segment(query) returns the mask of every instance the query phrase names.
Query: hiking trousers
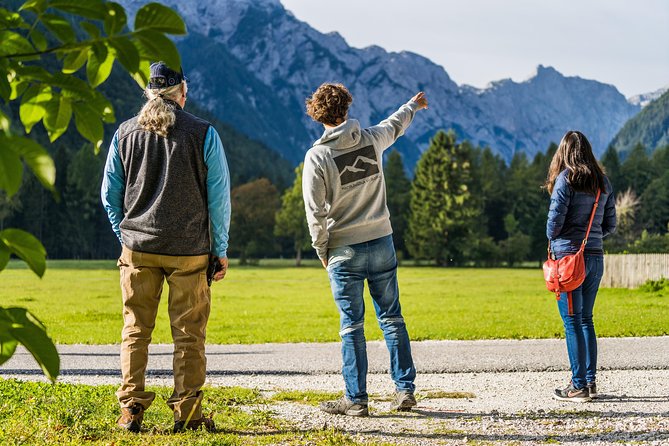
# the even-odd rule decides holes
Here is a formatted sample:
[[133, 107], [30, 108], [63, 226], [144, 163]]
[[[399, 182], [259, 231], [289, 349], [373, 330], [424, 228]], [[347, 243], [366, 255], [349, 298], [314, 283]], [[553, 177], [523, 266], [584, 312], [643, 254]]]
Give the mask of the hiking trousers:
[[173, 359], [174, 389], [167, 403], [174, 413], [175, 421], [201, 418], [202, 387], [206, 376], [205, 337], [210, 308], [210, 292], [206, 278], [208, 255], [188, 256], [174, 256], [144, 253], [130, 250], [124, 246], [118, 262], [123, 302], [124, 326], [122, 332], [121, 355], [122, 384], [116, 394], [121, 407], [129, 407], [138, 402], [147, 410], [156, 395], [145, 390], [145, 375], [148, 358], [148, 350], [154, 326], [165, 279], [169, 287], [168, 310], [174, 347]]

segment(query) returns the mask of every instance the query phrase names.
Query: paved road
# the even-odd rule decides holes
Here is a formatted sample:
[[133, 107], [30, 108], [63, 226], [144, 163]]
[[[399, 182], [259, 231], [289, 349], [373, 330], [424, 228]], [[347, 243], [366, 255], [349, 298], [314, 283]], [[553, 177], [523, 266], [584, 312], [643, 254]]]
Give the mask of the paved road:
[[[480, 372], [538, 372], [567, 370], [568, 364], [564, 340], [546, 339], [542, 340], [439, 341], [412, 342], [412, 347], [418, 372], [425, 374]], [[338, 374], [340, 370], [340, 343], [303, 343], [297, 344], [214, 345], [207, 346], [208, 370], [210, 377], [233, 375], [316, 375]], [[669, 336], [638, 338], [599, 338], [599, 370], [622, 370], [669, 369]], [[58, 347], [61, 356], [61, 376], [102, 377], [120, 377], [119, 360], [120, 345], [62, 345]], [[34, 359], [20, 347], [14, 357], [0, 367], [0, 376], [40, 376], [41, 372]], [[172, 374], [172, 345], [151, 345], [148, 376], [164, 377]], [[389, 360], [384, 342], [368, 342], [370, 373], [385, 373]]]

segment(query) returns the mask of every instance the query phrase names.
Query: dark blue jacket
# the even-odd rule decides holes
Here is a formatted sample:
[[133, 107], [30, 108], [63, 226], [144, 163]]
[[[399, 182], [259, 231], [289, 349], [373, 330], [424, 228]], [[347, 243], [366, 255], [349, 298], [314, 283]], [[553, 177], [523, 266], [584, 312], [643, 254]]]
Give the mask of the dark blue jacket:
[[[546, 233], [551, 245], [551, 251], [558, 258], [577, 252], [585, 236], [589, 220], [595, 200], [595, 196], [585, 192], [574, 191], [569, 184], [567, 178], [567, 170], [563, 170], [557, 177], [551, 197], [547, 223]], [[610, 181], [605, 176], [606, 191], [602, 191], [585, 251], [585, 255], [603, 255], [602, 239], [615, 231], [616, 223], [615, 199]]]

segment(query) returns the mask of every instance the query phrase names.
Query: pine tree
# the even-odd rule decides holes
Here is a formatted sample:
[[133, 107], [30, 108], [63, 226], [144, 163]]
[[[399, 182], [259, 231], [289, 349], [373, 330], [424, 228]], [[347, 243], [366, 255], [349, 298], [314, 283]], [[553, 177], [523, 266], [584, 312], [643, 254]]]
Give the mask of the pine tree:
[[439, 266], [445, 266], [449, 263], [460, 264], [471, 254], [474, 231], [473, 227], [479, 212], [470, 192], [472, 183], [471, 172], [472, 147], [467, 143], [456, 144], [455, 132], [446, 133], [440, 130], [432, 140], [429, 147], [418, 161], [411, 191], [408, 247], [412, 255], [418, 258], [434, 260]]
[[603, 165], [605, 172], [613, 186], [614, 190], [622, 191], [627, 189], [627, 185], [623, 176], [622, 175], [620, 159], [617, 151], [613, 146], [609, 146], [608, 148], [601, 158], [601, 164]]
[[388, 156], [384, 170], [384, 174], [386, 185], [387, 206], [390, 213], [390, 218], [393, 230], [393, 239], [396, 250], [403, 255], [407, 255], [407, 249], [405, 239], [408, 221], [407, 221], [411, 186], [411, 182], [406, 174], [401, 154], [394, 149]]
[[505, 193], [504, 183], [507, 167], [503, 159], [498, 155], [494, 154], [489, 147], [482, 150], [476, 150], [472, 165], [472, 173], [473, 185], [472, 194], [476, 196], [480, 202], [482, 211], [480, 218], [481, 237], [489, 235], [495, 240], [502, 240], [506, 235], [503, 222], [506, 211], [508, 198]]
[[302, 192], [302, 180], [303, 162], [295, 170], [295, 179], [293, 185], [285, 191], [282, 197], [282, 204], [281, 209], [277, 212], [276, 217], [275, 235], [281, 237], [286, 237], [292, 239], [296, 255], [296, 266], [301, 266], [302, 253], [303, 249], [308, 249], [310, 245], [310, 236], [306, 220], [306, 215]]
[[644, 227], [648, 232], [663, 234], [667, 232], [669, 228], [669, 171], [665, 171], [663, 176], [652, 181], [645, 190], [640, 198], [641, 206], [639, 214]]
[[654, 175], [654, 171], [652, 163], [647, 154], [645, 147], [638, 143], [629, 153], [621, 167], [622, 174], [627, 181], [627, 185], [639, 196], [642, 195], [645, 189], [653, 179]]

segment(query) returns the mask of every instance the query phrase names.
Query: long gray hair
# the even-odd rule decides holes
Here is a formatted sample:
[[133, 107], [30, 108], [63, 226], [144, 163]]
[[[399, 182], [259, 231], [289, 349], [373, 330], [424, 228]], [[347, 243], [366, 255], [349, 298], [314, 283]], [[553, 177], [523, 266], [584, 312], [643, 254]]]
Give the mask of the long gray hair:
[[147, 101], [142, 108], [138, 117], [138, 123], [146, 130], [157, 134], [164, 137], [167, 137], [169, 130], [175, 123], [176, 119], [174, 102], [177, 102], [183, 90], [184, 97], [187, 92], [187, 85], [185, 81], [179, 84], [165, 88], [155, 89], [151, 89], [147, 87], [144, 91]]

